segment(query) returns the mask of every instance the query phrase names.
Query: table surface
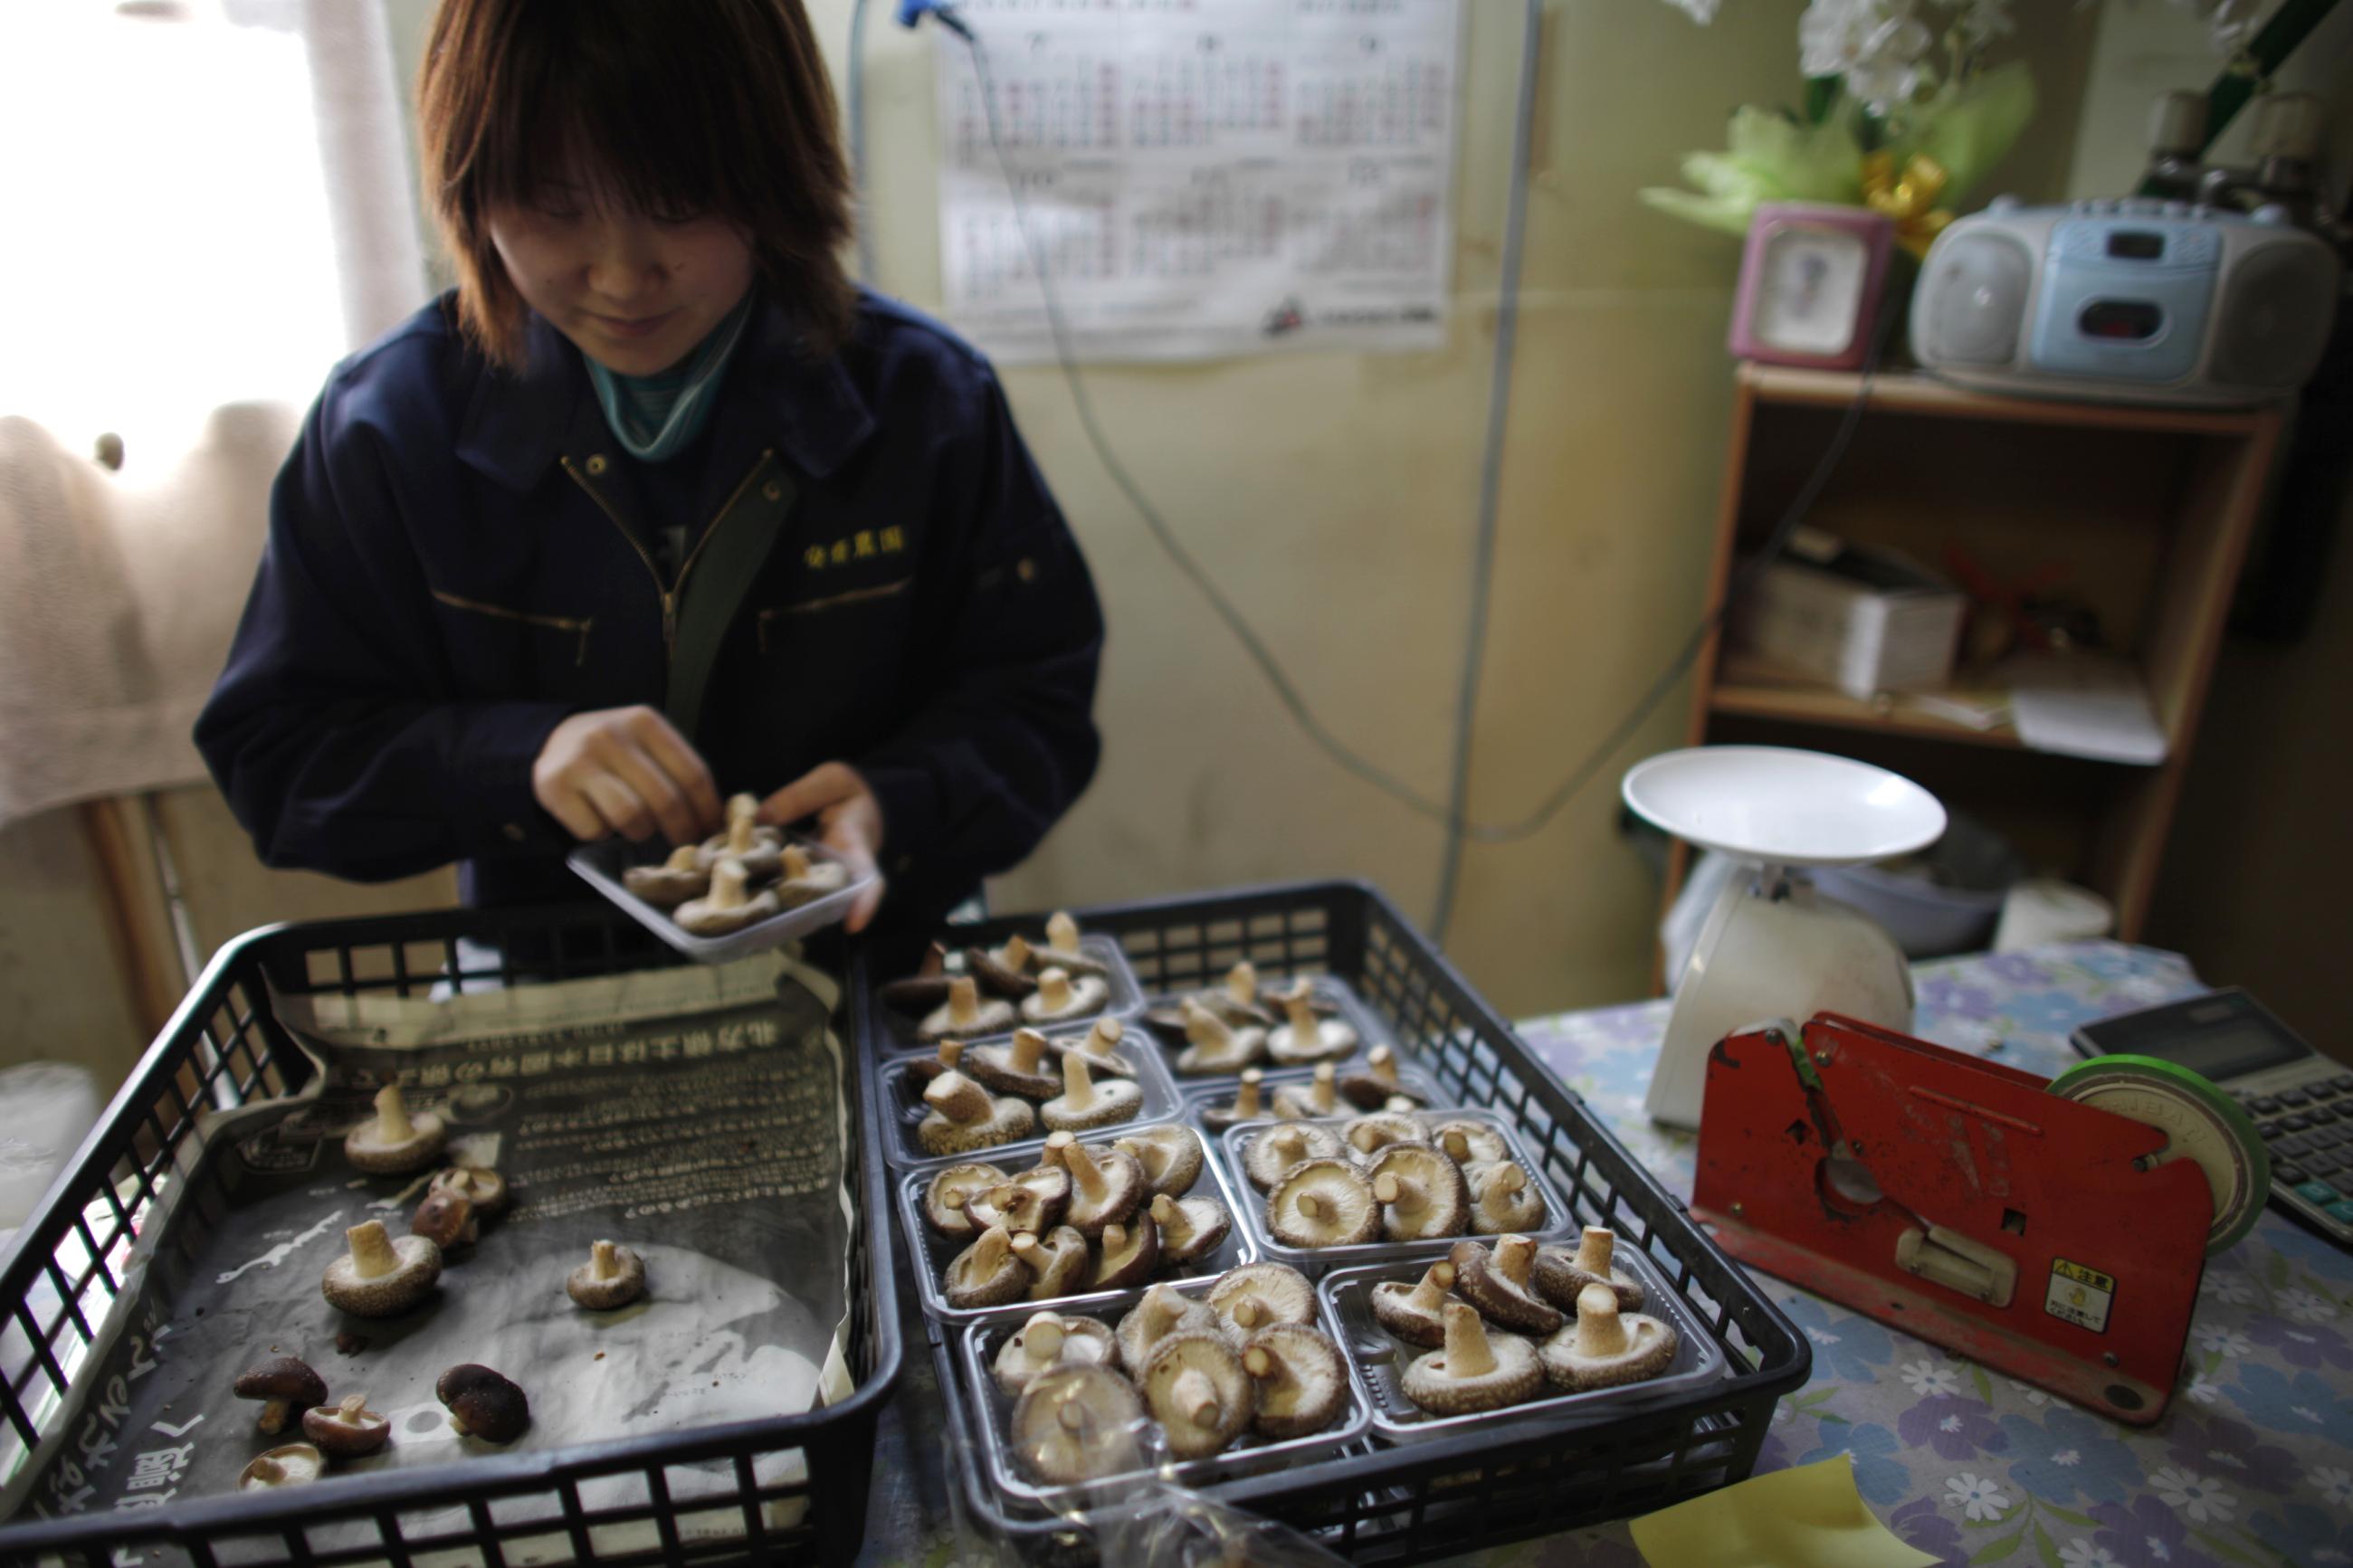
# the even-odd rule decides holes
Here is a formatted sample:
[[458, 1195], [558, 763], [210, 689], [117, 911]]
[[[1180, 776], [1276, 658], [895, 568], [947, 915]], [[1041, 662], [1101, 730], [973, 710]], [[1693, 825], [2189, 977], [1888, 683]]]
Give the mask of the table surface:
[[[1862, 1497], [1903, 1540], [1949, 1564], [1996, 1562], [2061, 1568], [2353, 1563], [2353, 1258], [2270, 1210], [2249, 1236], [2207, 1265], [2188, 1351], [2193, 1374], [2157, 1425], [2127, 1428], [1776, 1279], [1758, 1278], [1811, 1342], [1816, 1360], [1809, 1384], [1781, 1402], [1759, 1458], [1759, 1472], [1848, 1454]], [[2180, 957], [2116, 942], [1932, 962], [1915, 968], [1919, 1036], [2047, 1076], [2076, 1060], [2066, 1037], [2078, 1025], [2206, 990]], [[1654, 1001], [1530, 1020], [1522, 1036], [1668, 1187], [1688, 1198], [1694, 1170], [1694, 1138], [1653, 1126], [1641, 1109], [1668, 1006]], [[868, 1560], [936, 1568], [995, 1559], [960, 1536], [951, 1508], [939, 1390], [918, 1328], [881, 1438]], [[1617, 1568], [1641, 1562], [1621, 1522], [1476, 1554], [1460, 1563]]]

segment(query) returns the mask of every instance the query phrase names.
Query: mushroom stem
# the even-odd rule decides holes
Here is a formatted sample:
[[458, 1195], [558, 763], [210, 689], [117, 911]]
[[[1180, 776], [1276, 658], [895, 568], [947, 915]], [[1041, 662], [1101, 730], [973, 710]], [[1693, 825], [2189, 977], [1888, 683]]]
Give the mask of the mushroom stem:
[[358, 1425], [365, 1407], [365, 1394], [346, 1395], [338, 1405], [336, 1419], [347, 1424]]
[[1409, 1302], [1416, 1310], [1437, 1314], [1447, 1300], [1447, 1293], [1454, 1282], [1455, 1271], [1451, 1263], [1441, 1261], [1433, 1265], [1424, 1273], [1409, 1298]]
[[1066, 952], [1077, 950], [1081, 935], [1080, 930], [1074, 919], [1063, 911], [1056, 911], [1048, 921], [1045, 929], [1049, 945], [1054, 949]]
[[998, 952], [998, 959], [1005, 967], [1018, 974], [1025, 971], [1034, 952], [1025, 938], [1017, 933], [1008, 938]]
[[1026, 1347], [1034, 1362], [1052, 1363], [1059, 1355], [1066, 1335], [1060, 1318], [1050, 1313], [1041, 1313], [1033, 1317], [1024, 1327], [1023, 1335]]
[[621, 1271], [617, 1258], [616, 1244], [610, 1240], [599, 1239], [592, 1244], [591, 1268], [595, 1278], [599, 1280], [610, 1280]]
[[1575, 1268], [1601, 1279], [1609, 1279], [1612, 1267], [1615, 1236], [1612, 1230], [1604, 1226], [1585, 1226], [1574, 1261]]
[[1213, 1426], [1219, 1417], [1220, 1408], [1214, 1386], [1208, 1374], [1198, 1368], [1188, 1367], [1175, 1375], [1170, 1384], [1170, 1398], [1176, 1408], [1197, 1426]]
[[[1082, 1114], [1091, 1110], [1095, 1103], [1096, 1096], [1090, 1071], [1084, 1058], [1077, 1053], [1066, 1053], [1061, 1057], [1065, 1107], [1069, 1111]], [[1039, 1036], [1040, 1047], [1044, 1043]]]
[[1324, 1218], [1325, 1202], [1312, 1190], [1301, 1194], [1296, 1201], [1299, 1211], [1310, 1220], [1321, 1220]]
[[1421, 1184], [1386, 1171], [1375, 1179], [1373, 1185], [1376, 1200], [1409, 1215], [1419, 1212], [1426, 1204], [1426, 1196]]
[[788, 843], [781, 848], [779, 858], [780, 874], [782, 880], [794, 881], [805, 879], [811, 874], [812, 865], [807, 853], [799, 846]]
[[1288, 1018], [1298, 1044], [1303, 1047], [1314, 1044], [1319, 1037], [1320, 1025], [1308, 993], [1303, 990], [1291, 995], [1286, 1004]]
[[1148, 1290], [1142, 1305], [1145, 1315], [1145, 1321], [1151, 1338], [1156, 1338], [1169, 1331], [1181, 1317], [1185, 1305], [1185, 1298], [1166, 1285], [1156, 1285]]
[[1057, 1413], [1057, 1422], [1066, 1430], [1075, 1435], [1082, 1432], [1088, 1423], [1084, 1409], [1075, 1401], [1062, 1404]]
[[1398, 1082], [1394, 1056], [1389, 1047], [1384, 1044], [1375, 1046], [1369, 1054], [1368, 1066], [1370, 1076], [1377, 1082], [1386, 1087], [1395, 1087]]
[[719, 860], [713, 868], [706, 903], [712, 908], [721, 910], [741, 908], [748, 901], [746, 869], [739, 859], [725, 858]]
[[696, 870], [696, 847], [691, 844], [681, 846], [674, 849], [663, 863], [665, 869], [683, 872]]
[[1188, 1044], [1210, 1047], [1224, 1047], [1231, 1045], [1233, 1031], [1222, 1019], [1192, 998], [1187, 998], [1182, 1005]]
[[980, 1015], [977, 982], [970, 975], [959, 975], [951, 980], [948, 1004], [949, 1020], [954, 1027], [966, 1027], [975, 1023]]
[[1196, 1230], [1182, 1207], [1165, 1193], [1153, 1197], [1150, 1208], [1151, 1218], [1159, 1228], [1164, 1246], [1181, 1249], [1188, 1246], [1196, 1234]]
[[1070, 1007], [1072, 1000], [1072, 991], [1068, 973], [1058, 968], [1049, 968], [1039, 977], [1038, 994], [1040, 1007], [1047, 1012], [1060, 1012]]
[[1243, 1120], [1254, 1119], [1261, 1114], [1261, 1092], [1262, 1074], [1260, 1068], [1249, 1068], [1241, 1073], [1235, 1105], [1236, 1118]]
[[1460, 1130], [1449, 1130], [1441, 1138], [1441, 1145], [1448, 1155], [1459, 1163], [1468, 1163], [1470, 1153], [1468, 1138]]
[[1516, 1194], [1526, 1187], [1526, 1173], [1514, 1163], [1507, 1163], [1489, 1180], [1488, 1190], [1492, 1193], [1506, 1195]]
[[1282, 1127], [1269, 1133], [1270, 1147], [1284, 1170], [1306, 1158], [1306, 1135], [1295, 1127]]
[[1444, 1335], [1443, 1355], [1447, 1375], [1457, 1378], [1479, 1377], [1495, 1370], [1496, 1363], [1478, 1312], [1468, 1305], [1451, 1301], [1443, 1308]]
[[991, 1276], [1003, 1265], [1013, 1249], [1013, 1239], [1002, 1226], [991, 1226], [982, 1233], [974, 1250], [971, 1272], [983, 1279]]
[[1230, 1315], [1236, 1323], [1246, 1330], [1254, 1328], [1269, 1316], [1266, 1307], [1256, 1296], [1246, 1296], [1235, 1304]]
[[1525, 1291], [1529, 1286], [1533, 1260], [1537, 1249], [1536, 1243], [1525, 1236], [1505, 1236], [1493, 1244], [1493, 1268], [1513, 1284]]
[[1283, 1371], [1282, 1363], [1261, 1345], [1254, 1345], [1244, 1352], [1242, 1358], [1245, 1371], [1254, 1377], [1266, 1381], [1274, 1381]]
[[1597, 1283], [1585, 1286], [1577, 1294], [1575, 1341], [1578, 1354], [1598, 1358], [1613, 1357], [1623, 1353], [1631, 1342], [1620, 1316], [1615, 1293], [1607, 1286]]
[[[1027, 1074], [1035, 1072], [1045, 1053], [1047, 1043], [1046, 1036], [1034, 1029], [1023, 1028], [1017, 1031], [1009, 1050], [1010, 1064], [1016, 1071]], [[1068, 1076], [1066, 1071], [1065, 1079], [1067, 1085]]]
[[962, 1041], [951, 1038], [942, 1040], [937, 1047], [936, 1059], [943, 1072], [955, 1070], [958, 1067], [964, 1046]]
[[725, 849], [731, 856], [740, 856], [752, 850], [754, 847], [754, 832], [755, 822], [753, 813], [739, 813], [731, 815]]
[[363, 1279], [380, 1278], [400, 1268], [400, 1260], [381, 1221], [371, 1219], [346, 1230], [347, 1243], [356, 1273]]
[[387, 1144], [406, 1142], [415, 1136], [415, 1129], [406, 1110], [405, 1100], [397, 1083], [387, 1085], [375, 1095], [375, 1104], [377, 1113], [377, 1134], [380, 1141]]
[[283, 1479], [285, 1472], [282, 1466], [277, 1461], [265, 1456], [255, 1458], [248, 1467], [249, 1475], [261, 1481], [274, 1482]]
[[968, 1125], [987, 1120], [993, 1112], [994, 1106], [987, 1093], [978, 1084], [955, 1070], [943, 1070], [923, 1091], [923, 1100], [948, 1120], [959, 1125]]
[[1106, 1016], [1097, 1020], [1080, 1047], [1089, 1056], [1107, 1059], [1124, 1037], [1124, 1028], [1118, 1019]]
[[258, 1430], [266, 1435], [275, 1435], [282, 1429], [288, 1416], [293, 1411], [294, 1402], [288, 1398], [273, 1398], [265, 1402], [257, 1423]]
[[1070, 1172], [1074, 1186], [1092, 1202], [1101, 1202], [1107, 1189], [1107, 1182], [1091, 1152], [1066, 1132], [1056, 1132], [1049, 1141], [1050, 1150], [1059, 1142], [1061, 1162]]
[[[1329, 1061], [1316, 1065], [1309, 1097], [1310, 1103], [1318, 1115], [1331, 1114], [1337, 1110], [1337, 1102], [1335, 1069]], [[1311, 1027], [1316, 1026], [1311, 1017]]]
[[1248, 959], [1238, 963], [1230, 969], [1227, 977], [1226, 985], [1229, 995], [1237, 1002], [1246, 1005], [1254, 1005], [1259, 989], [1257, 973], [1253, 965]]

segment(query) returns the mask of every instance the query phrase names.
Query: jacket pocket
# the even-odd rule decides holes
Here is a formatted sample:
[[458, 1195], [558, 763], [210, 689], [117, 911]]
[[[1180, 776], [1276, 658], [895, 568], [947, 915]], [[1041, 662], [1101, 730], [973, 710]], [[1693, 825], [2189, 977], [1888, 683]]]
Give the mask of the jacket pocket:
[[574, 668], [585, 668], [587, 661], [590, 637], [595, 626], [594, 617], [572, 617], [520, 611], [433, 589], [433, 599], [451, 608], [503, 621], [558, 632], [571, 638], [575, 650]]
[[829, 595], [763, 608], [757, 612], [758, 649], [765, 655], [771, 650], [773, 636], [788, 618], [819, 615], [835, 610], [888, 600], [905, 594], [912, 588], [914, 579], [911, 576]]

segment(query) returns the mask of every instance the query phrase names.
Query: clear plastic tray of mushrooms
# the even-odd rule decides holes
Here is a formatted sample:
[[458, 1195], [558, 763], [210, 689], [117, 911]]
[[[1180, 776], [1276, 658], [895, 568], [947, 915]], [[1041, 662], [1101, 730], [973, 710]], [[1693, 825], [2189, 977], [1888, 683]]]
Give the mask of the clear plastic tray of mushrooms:
[[[1378, 1015], [1367, 1006], [1345, 981], [1331, 975], [1314, 976], [1311, 984], [1316, 998], [1336, 1009], [1336, 1016], [1355, 1029], [1359, 1045], [1348, 1057], [1335, 1058], [1335, 1066], [1345, 1071], [1361, 1067], [1367, 1053], [1377, 1045], [1388, 1044], [1396, 1048], [1395, 1035]], [[1169, 1056], [1172, 1076], [1187, 1090], [1196, 1086], [1219, 1086], [1229, 1090], [1239, 1078], [1239, 1071], [1211, 1074], [1178, 1074], [1174, 1062], [1183, 1045], [1155, 1032], [1142, 1022], [1143, 1015], [1158, 1008], [1176, 1005], [1197, 991], [1146, 997], [1138, 1007], [1137, 1026], [1155, 1035]], [[1285, 1068], [1262, 1056], [1256, 1065], [1271, 1079], [1278, 1074], [1309, 1069]], [[1261, 991], [1278, 990], [1293, 983], [1271, 977], [1261, 981]], [[1280, 1007], [1271, 1007], [1279, 1020], [1282, 1016]]]
[[[1031, 1107], [1034, 1131], [1024, 1138], [944, 1156], [931, 1153], [920, 1143], [918, 1129], [929, 1109], [922, 1095], [930, 1081], [920, 1069], [936, 1059], [936, 1047], [923, 1054], [887, 1061], [878, 1069], [877, 1100], [891, 1128], [891, 1140], [882, 1153], [893, 1169], [932, 1168], [975, 1160], [1001, 1163], [1008, 1159], [1023, 1166], [1037, 1163], [1037, 1155], [1052, 1131], [1036, 1112], [1043, 1101], [1025, 1095], [1012, 1097]], [[1136, 1113], [1124, 1121], [1083, 1131], [1085, 1141], [1095, 1142], [1131, 1129], [1176, 1121], [1183, 1110], [1178, 1092], [1156, 1050], [1146, 1041], [1140, 1049], [1129, 1039], [1117, 1048], [1136, 1066], [1132, 1079], [1091, 1068], [1089, 1077], [1097, 1087], [1132, 1081], [1141, 1092]], [[1085, 1038], [1092, 1021], [1043, 1031], [1050, 1043]], [[1050, 1049], [1042, 1059], [1041, 1069], [1060, 1077], [1061, 1054]], [[976, 1042], [965, 1049], [1009, 1047], [1011, 1037]], [[987, 1089], [993, 1099], [1008, 1098], [1001, 1090]]]
[[[1113, 1016], [1133, 1027], [1145, 1005], [1141, 987], [1116, 938], [1107, 935], [1082, 934], [1078, 949], [1104, 965], [1108, 996], [1104, 1009], [1083, 1021], [1091, 1024], [1096, 1016]], [[871, 1007], [890, 1052], [931, 1054], [936, 1044], [918, 1037], [921, 1020], [902, 1014], [882, 1001], [878, 990]], [[959, 954], [974, 942], [950, 927], [938, 940], [953, 953]], [[967, 1043], [992, 1043], [1009, 1037], [1011, 1030], [969, 1037]], [[886, 981], [899, 976], [886, 975], [877, 978]]]
[[[1307, 1121], [1264, 1121], [1242, 1123], [1228, 1130], [1211, 1144], [1211, 1163], [1244, 1202], [1236, 1220], [1261, 1258], [1287, 1262], [1312, 1276], [1342, 1267], [1401, 1258], [1441, 1258], [1461, 1236], [1312, 1248], [1294, 1247], [1273, 1239], [1267, 1224], [1266, 1196], [1249, 1182], [1243, 1161], [1245, 1146], [1257, 1134], [1286, 1126], [1320, 1126], [1338, 1135], [1356, 1115]], [[1512, 1159], [1525, 1172], [1544, 1203], [1546, 1224], [1516, 1232], [1538, 1239], [1551, 1239], [1577, 1233], [1573, 1215], [1551, 1182], [1532, 1160], [1515, 1130], [1501, 1115], [1482, 1110], [1441, 1107], [1415, 1113], [1430, 1121], [1465, 1121], [1490, 1128], [1502, 1137]], [[1463, 1233], [1472, 1239], [1492, 1240], [1471, 1231]]]
[[[1417, 1282], [1433, 1258], [1334, 1270], [1320, 1281], [1317, 1294], [1340, 1331], [1337, 1342], [1372, 1402], [1371, 1430], [1391, 1443], [1409, 1443], [1458, 1434], [1470, 1426], [1536, 1421], [1565, 1426], [1601, 1420], [1651, 1400], [1718, 1379], [1725, 1373], [1725, 1360], [1718, 1344], [1648, 1257], [1633, 1247], [1620, 1245], [1612, 1262], [1639, 1279], [1646, 1295], [1641, 1311], [1668, 1323], [1678, 1336], [1674, 1357], [1664, 1373], [1639, 1383], [1578, 1393], [1561, 1393], [1546, 1383], [1538, 1397], [1495, 1410], [1441, 1416], [1422, 1409], [1405, 1395], [1401, 1383], [1404, 1371], [1423, 1350], [1390, 1335], [1373, 1313], [1370, 1291], [1381, 1282]], [[1504, 1333], [1490, 1323], [1488, 1332]]]
[[[958, 1161], [940, 1162], [930, 1169], [903, 1173], [897, 1181], [897, 1206], [924, 1311], [937, 1322], [961, 1324], [996, 1313], [1013, 1310], [1013, 1307], [957, 1309], [948, 1305], [942, 1279], [948, 1264], [972, 1243], [970, 1239], [942, 1237], [923, 1220], [924, 1189], [939, 1170]], [[1210, 1150], [1205, 1152], [1202, 1173], [1187, 1196], [1214, 1196], [1232, 1215], [1227, 1236], [1217, 1248], [1192, 1267], [1165, 1269], [1157, 1278], [1178, 1285], [1190, 1279], [1208, 1279], [1240, 1264], [1259, 1259], [1242, 1224], [1237, 1195]], [[1056, 1310], [1082, 1310], [1133, 1291], [1095, 1291], [1085, 1294], [1015, 1304], [1031, 1312], [1051, 1305]], [[962, 1158], [998, 1164], [1011, 1176], [1037, 1163], [1035, 1155], [1009, 1160], [992, 1159], [998, 1151], [984, 1151]], [[1108, 1148], [1117, 1135], [1114, 1131], [1082, 1140], [1091, 1148]]]
[[[782, 945], [841, 921], [874, 876], [853, 879], [840, 889], [721, 937], [699, 937], [680, 926], [670, 912], [647, 902], [628, 889], [622, 879], [630, 868], [660, 864], [669, 847], [659, 839], [640, 846], [615, 839], [577, 847], [567, 856], [566, 865], [596, 890], [675, 950], [698, 963], [717, 963]], [[842, 863], [839, 855], [814, 840], [792, 834], [789, 838], [817, 859]]]
[[[1008, 1432], [1015, 1401], [998, 1389], [990, 1369], [1003, 1340], [1018, 1331], [1043, 1304], [1027, 1303], [977, 1312], [960, 1338], [959, 1359], [976, 1416], [984, 1428], [979, 1436], [988, 1478], [998, 1492], [1023, 1504], [1063, 1513], [1086, 1503], [1089, 1493], [1112, 1477], [1075, 1485], [1043, 1485], [1022, 1472]], [[1316, 1325], [1340, 1347], [1348, 1379], [1344, 1412], [1324, 1430], [1296, 1438], [1268, 1440], [1249, 1433], [1218, 1456], [1176, 1463], [1158, 1475], [1181, 1486], [1194, 1487], [1283, 1468], [1294, 1454], [1326, 1458], [1364, 1435], [1372, 1415], [1372, 1401], [1328, 1302], [1319, 1300]], [[1112, 1328], [1144, 1298], [1143, 1289], [1054, 1308], [1065, 1315], [1092, 1317]], [[1175, 1283], [1180, 1294], [1203, 1297], [1215, 1281], [1215, 1273]]]
[[[1203, 1113], [1211, 1107], [1232, 1104], [1239, 1091], [1240, 1080], [1237, 1075], [1213, 1079], [1188, 1079], [1176, 1080], [1182, 1106], [1181, 1120], [1213, 1139], [1218, 1133], [1207, 1127]], [[1261, 1100], [1271, 1107], [1272, 1096], [1279, 1088], [1313, 1082], [1314, 1068], [1296, 1068], [1261, 1072]], [[1440, 1095], [1434, 1081], [1416, 1068], [1401, 1067], [1396, 1071], [1399, 1084], [1428, 1105], [1438, 1102]], [[1360, 1057], [1347, 1070], [1360, 1072], [1366, 1064]], [[1351, 1107], [1351, 1115], [1367, 1113]]]

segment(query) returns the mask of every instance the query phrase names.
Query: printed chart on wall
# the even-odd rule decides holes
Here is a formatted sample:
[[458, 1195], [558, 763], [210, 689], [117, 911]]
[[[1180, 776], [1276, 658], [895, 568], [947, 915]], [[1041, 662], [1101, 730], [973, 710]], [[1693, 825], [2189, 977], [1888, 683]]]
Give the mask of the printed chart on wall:
[[994, 92], [997, 145], [971, 51], [939, 28], [940, 224], [947, 316], [989, 354], [1010, 363], [1050, 359], [1054, 348], [1031, 250], [1040, 253], [1076, 353], [1093, 360], [1199, 358], [1289, 348], [1429, 349], [1442, 341], [1451, 230], [1450, 199], [1459, 86], [1460, 0], [963, 0], [958, 10], [977, 36]]

